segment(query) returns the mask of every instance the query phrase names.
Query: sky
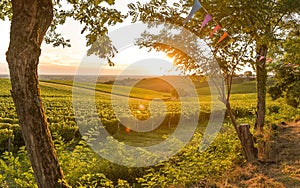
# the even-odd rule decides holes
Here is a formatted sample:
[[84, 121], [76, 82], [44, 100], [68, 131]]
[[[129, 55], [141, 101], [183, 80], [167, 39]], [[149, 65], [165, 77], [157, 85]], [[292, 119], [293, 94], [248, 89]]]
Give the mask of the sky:
[[[58, 28], [58, 30], [65, 38], [71, 40], [71, 47], [64, 48], [60, 47], [55, 48], [44, 43], [42, 45], [42, 53], [40, 59], [39, 70], [39, 74], [45, 74], [72, 75], [76, 74], [78, 66], [85, 56], [88, 49], [86, 45], [85, 35], [80, 34], [82, 27], [79, 23], [69, 18], [66, 23]], [[135, 47], [129, 47], [117, 54], [113, 61], [116, 65], [113, 67], [106, 66], [102, 69], [101, 74], [106, 75], [116, 75], [120, 74], [126, 70], [126, 74], [141, 75], [170, 75], [179, 74], [179, 71], [175, 71], [175, 68], [172, 64], [172, 60], [166, 57], [166, 55], [162, 53], [148, 52], [146, 49], [142, 50]], [[8, 48], [9, 42], [10, 21], [0, 21], [0, 74], [8, 74], [8, 68], [5, 54]], [[122, 0], [116, 0], [116, 8], [123, 12], [127, 12], [127, 3], [137, 1], [131, 0], [127, 0], [126, 3]], [[122, 23], [108, 29], [112, 31], [130, 23], [130, 19]], [[154, 62], [150, 62], [149, 59], [155, 59]]]
[[[43, 43], [41, 48], [42, 52], [40, 59], [39, 70], [39, 74], [53, 75], [72, 75], [77, 74], [79, 65], [83, 60], [88, 49], [86, 45], [85, 35], [80, 33], [83, 27], [79, 22], [69, 18], [64, 25], [58, 27], [57, 31], [63, 35], [65, 39], [71, 39], [71, 47], [64, 48], [60, 47], [55, 48], [50, 44], [48, 45]], [[172, 60], [165, 55], [165, 54], [152, 51], [150, 52], [146, 49], [140, 49], [136, 47], [129, 47], [118, 52], [115, 58], [111, 60], [115, 63], [114, 67], [105, 66], [99, 74], [106, 75], [118, 75], [122, 74], [141, 75], [176, 75], [180, 74], [180, 71], [176, 71], [176, 67], [173, 66]], [[10, 21], [0, 21], [0, 74], [7, 74], [9, 73], [5, 54], [8, 48], [9, 42]], [[139, 1], [144, 4], [147, 0], [123, 0], [115, 0], [115, 4], [114, 8], [121, 11], [124, 15], [128, 12], [127, 4]], [[108, 28], [110, 32], [131, 24], [130, 18], [122, 23]], [[178, 2], [176, 0], [168, 0], [168, 3]], [[242, 71], [253, 69], [247, 67]], [[148, 60], [153, 59], [153, 62]], [[108, 5], [104, 3], [103, 6]], [[89, 72], [85, 73], [89, 75]]]

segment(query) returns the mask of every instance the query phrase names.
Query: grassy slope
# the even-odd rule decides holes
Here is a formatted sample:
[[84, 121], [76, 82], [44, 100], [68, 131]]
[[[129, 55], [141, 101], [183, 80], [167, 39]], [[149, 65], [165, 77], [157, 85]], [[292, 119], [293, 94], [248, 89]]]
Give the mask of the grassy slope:
[[172, 85], [165, 81], [165, 80], [158, 78], [147, 78], [143, 79], [137, 83], [136, 82], [135, 87], [141, 88], [148, 89], [155, 91], [164, 92], [168, 92], [168, 93], [173, 89]]
[[[126, 86], [115, 86], [104, 84], [97, 83], [95, 89], [96, 91], [100, 92], [122, 96], [126, 96], [127, 98], [128, 94], [131, 98], [144, 99], [149, 100], [147, 99], [161, 98], [165, 99], [169, 98], [170, 95], [168, 93], [164, 93], [145, 89], [139, 88], [133, 88]], [[59, 80], [52, 80], [50, 81], [41, 81], [41, 85], [51, 85], [56, 87], [57, 85], [73, 87], [73, 81]], [[86, 83], [82, 82], [80, 83], [76, 83], [76, 86], [82, 88], [94, 90], [94, 85], [91, 83]]]
[[[232, 85], [231, 94], [240, 94], [255, 93], [256, 91], [256, 82], [254, 81], [249, 81], [251, 82], [247, 82], [235, 84]], [[210, 95], [210, 88], [208, 87], [202, 87], [197, 89], [199, 95]]]
[[[147, 89], [139, 88], [132, 88], [132, 92], [130, 87], [126, 86], [114, 86], [114, 94], [123, 96], [127, 96], [127, 93], [130, 92], [130, 97], [137, 98], [147, 99], [160, 98], [167, 98], [171, 95], [168, 93], [159, 92]], [[45, 91], [41, 94], [49, 95], [47, 94], [54, 95], [62, 95], [71, 94], [72, 88], [69, 87], [73, 85], [73, 81], [59, 80], [54, 80], [50, 81], [41, 81], [40, 83], [42, 91]], [[254, 93], [256, 90], [255, 81], [250, 81], [252, 82], [248, 82], [237, 84], [233, 84], [232, 89], [232, 94], [239, 94]], [[0, 95], [10, 95], [10, 83], [8, 79], [0, 79]], [[112, 89], [112, 85], [102, 84], [96, 84], [96, 91], [110, 94]], [[197, 88], [199, 95], [210, 95], [210, 88], [208, 87]], [[88, 89], [92, 89], [93, 88], [92, 84], [86, 83], [79, 83], [78, 86]], [[150, 87], [154, 87], [153, 85]]]

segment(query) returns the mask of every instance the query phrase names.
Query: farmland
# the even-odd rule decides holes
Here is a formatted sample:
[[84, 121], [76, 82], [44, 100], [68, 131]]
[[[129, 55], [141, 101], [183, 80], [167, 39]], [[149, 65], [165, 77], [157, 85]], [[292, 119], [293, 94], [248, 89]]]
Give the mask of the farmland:
[[[136, 87], [132, 89], [126, 86], [115, 86], [113, 94], [111, 85], [97, 83], [95, 89], [95, 97], [96, 111], [89, 111], [90, 107], [83, 104], [82, 109], [75, 113], [72, 98], [73, 81], [69, 80], [45, 80], [40, 82], [41, 86], [41, 93], [48, 123], [55, 142], [56, 149], [68, 182], [75, 187], [82, 185], [86, 187], [100, 185], [107, 187], [119, 186], [152, 187], [160, 181], [162, 185], [181, 184], [188, 186], [199, 185], [203, 179], [216, 178], [235, 164], [244, 160], [240, 152], [241, 150], [239, 143], [226, 115], [221, 132], [213, 144], [203, 153], [198, 152], [199, 143], [209, 120], [211, 112], [211, 97], [208, 87], [197, 88], [200, 105], [200, 115], [197, 115], [195, 105], [191, 102], [193, 97], [188, 98], [185, 106], [177, 99], [172, 99], [171, 94], [167, 92], [162, 92]], [[113, 138], [125, 144], [140, 147], [151, 146], [166, 140], [174, 131], [181, 117], [191, 119], [191, 123], [198, 119], [196, 133], [188, 145], [182, 149], [179, 153], [166, 162], [162, 162], [153, 167], [133, 168], [116, 165], [96, 155], [87, 145], [91, 143], [82, 140], [82, 132], [89, 133], [99, 122], [89, 118], [96, 115]], [[29, 187], [36, 186], [31, 168], [26, 168], [29, 164], [23, 142], [9, 87], [10, 83], [8, 79], [0, 79], [0, 142], [2, 157], [0, 165], [0, 180], [11, 186]], [[234, 84], [231, 99], [232, 106], [239, 123], [245, 123], [254, 124], [256, 104], [255, 83], [250, 81], [244, 83]], [[299, 110], [283, 104], [282, 99], [273, 102], [268, 96], [266, 125], [270, 127], [279, 122], [293, 120], [299, 114]], [[156, 129], [145, 133], [129, 129], [120, 123], [112, 107], [112, 101], [118, 99], [118, 110], [122, 110], [128, 103], [131, 114], [121, 113], [122, 117], [128, 121], [134, 118], [141, 120], [150, 120], [154, 125], [157, 121], [155, 115], [164, 117]], [[93, 84], [78, 83], [75, 87], [85, 93], [93, 93]], [[162, 103], [166, 105], [166, 109], [154, 105], [150, 114], [151, 100], [158, 98], [163, 99]], [[121, 153], [125, 148], [121, 147], [117, 151]], [[112, 100], [111, 95], [117, 97]], [[81, 131], [77, 128], [79, 123]], [[133, 128], [138, 128], [138, 123]]]

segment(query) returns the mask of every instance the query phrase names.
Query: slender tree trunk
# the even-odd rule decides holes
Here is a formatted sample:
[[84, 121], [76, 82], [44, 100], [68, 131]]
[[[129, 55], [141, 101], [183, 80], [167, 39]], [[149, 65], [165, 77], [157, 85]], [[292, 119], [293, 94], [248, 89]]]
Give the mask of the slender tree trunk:
[[249, 125], [245, 126], [246, 125], [239, 125], [232, 111], [230, 104], [230, 103], [227, 99], [226, 104], [227, 112], [229, 115], [232, 123], [237, 133], [239, 139], [241, 143], [244, 154], [245, 157], [248, 162], [252, 162], [258, 159], [258, 155], [257, 148], [254, 147], [254, 142], [252, 134], [251, 134], [249, 129], [250, 127]]
[[[263, 45], [259, 47], [259, 53], [260, 57], [258, 57], [256, 62], [257, 90], [257, 114], [255, 126], [255, 129], [260, 132], [264, 130], [263, 129], [265, 121], [266, 101], [266, 85], [267, 77], [266, 62], [266, 58], [268, 50], [267, 46], [265, 45]], [[265, 58], [260, 58], [263, 57]]]
[[66, 187], [66, 186], [57, 181], [64, 178], [63, 173], [59, 165], [51, 135], [46, 121], [40, 95], [37, 70], [41, 51], [40, 47], [45, 34], [51, 23], [53, 18], [53, 9], [52, 0], [12, 0], [13, 15], [12, 19], [10, 37], [10, 43], [7, 55], [7, 61], [9, 66], [12, 88], [12, 96], [14, 101], [26, 147], [38, 186], [43, 188]]
[[252, 162], [258, 159], [258, 151], [256, 147], [255, 149], [253, 136], [250, 132], [250, 127], [249, 125], [245, 126], [245, 124], [243, 125], [239, 125], [232, 110], [230, 103], [230, 99], [231, 89], [232, 83], [233, 73], [229, 75], [226, 80], [227, 84], [227, 97], [225, 97], [225, 93], [221, 94], [224, 102], [226, 106], [227, 112], [231, 120], [233, 126], [237, 134], [243, 149], [244, 155], [245, 157], [248, 162]]

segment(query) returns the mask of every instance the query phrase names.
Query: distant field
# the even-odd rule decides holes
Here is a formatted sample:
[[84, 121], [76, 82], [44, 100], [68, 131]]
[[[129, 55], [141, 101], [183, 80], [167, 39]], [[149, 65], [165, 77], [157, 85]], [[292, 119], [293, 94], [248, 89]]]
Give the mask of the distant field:
[[[132, 98], [143, 99], [147, 100], [157, 98], [167, 99], [171, 97], [169, 93], [159, 92], [151, 90], [139, 88], [133, 88], [126, 86], [122, 86], [114, 85], [116, 86], [111, 85], [98, 83], [95, 86], [91, 83], [79, 82], [81, 83], [76, 83], [76, 87], [79, 87], [84, 89], [95, 90], [95, 91], [104, 93], [109, 94], [113, 94], [115, 95], [127, 97], [128, 95]], [[41, 85], [51, 85], [54, 87], [60, 86], [65, 87], [70, 87], [71, 90], [73, 86], [73, 81], [63, 80], [52, 80], [50, 81], [40, 81]]]
[[8, 96], [12, 95], [10, 94], [10, 90], [11, 88], [9, 79], [0, 78], [0, 96]]
[[[186, 89], [186, 84], [185, 79], [189, 79], [187, 77], [181, 76], [183, 77], [175, 76], [161, 76], [163, 77], [158, 77], [144, 78], [137, 82], [134, 86], [134, 87], [141, 88], [149, 90], [161, 92], [170, 93], [170, 91], [174, 89], [174, 86], [172, 86], [172, 82], [178, 84], [180, 89]], [[233, 80], [232, 91], [233, 94], [254, 93], [256, 92], [256, 84], [255, 80], [252, 79], [250, 80], [246, 78], [236, 78]], [[208, 83], [204, 81], [197, 81], [193, 80], [194, 87], [197, 88], [199, 96], [200, 95], [210, 95], [210, 89]], [[121, 82], [119, 81], [116, 83], [122, 83], [122, 84], [126, 86], [126, 80], [122, 80]], [[132, 82], [129, 79], [128, 82]], [[114, 82], [110, 82], [110, 84], [112, 83]]]
[[[164, 92], [157, 92], [158, 88], [154, 88], [156, 84], [152, 84], [147, 88], [151, 88], [154, 90], [139, 88], [134, 87], [131, 91], [131, 88], [127, 86], [114, 86], [114, 93], [112, 94], [123, 96], [127, 96], [127, 93], [130, 93], [129, 97], [140, 99], [145, 99], [147, 100], [157, 98], [161, 98], [165, 99], [170, 98], [170, 93]], [[49, 80], [47, 81], [40, 81], [41, 88], [42, 92], [42, 95], [49, 96], [49, 95], [56, 96], [72, 95], [73, 80]], [[256, 89], [255, 80], [250, 82], [246, 82], [232, 85], [232, 94], [238, 94], [255, 93]], [[0, 96], [6, 95], [10, 95], [10, 81], [7, 79], [0, 79]], [[96, 86], [96, 91], [108, 94], [111, 94], [112, 89], [112, 85], [105, 84], [101, 84], [97, 83]], [[197, 89], [199, 95], [210, 95], [210, 87], [203, 87]], [[93, 89], [93, 85], [86, 83], [79, 83], [78, 86], [87, 89]], [[142, 83], [136, 85], [141, 87]], [[145, 82], [145, 84], [150, 84], [149, 82]]]
[[[192, 122], [199, 118], [198, 125], [198, 129], [202, 132], [210, 118], [212, 101], [208, 87], [198, 88], [199, 96], [189, 97], [185, 97], [186, 105], [184, 108], [179, 100], [175, 99], [170, 100], [170, 94], [165, 92], [161, 92], [140, 88], [131, 88], [127, 86], [116, 86], [113, 95], [118, 96], [119, 103], [116, 109], [123, 112], [125, 106], [129, 106], [130, 112], [121, 113], [121, 117], [131, 121], [134, 117], [141, 120], [145, 120], [149, 119], [155, 123], [157, 117], [164, 116], [163, 123], [156, 129], [146, 134], [133, 131], [128, 132], [125, 127], [121, 124], [115, 114], [115, 111], [112, 109], [111, 96], [112, 85], [96, 83], [95, 99], [97, 112], [89, 112], [90, 106], [86, 106], [84, 98], [82, 100], [82, 107], [75, 117], [72, 96], [73, 82], [70, 80], [53, 80], [49, 81], [40, 81], [41, 93], [43, 100], [43, 104], [51, 131], [60, 135], [67, 141], [80, 137], [79, 136], [77, 124], [80, 123], [84, 130], [88, 130], [98, 124], [98, 121], [89, 121], [87, 117], [98, 116], [102, 123], [113, 136], [121, 141], [124, 141], [134, 145], [143, 146], [152, 144], [164, 140], [164, 136], [172, 133], [181, 117], [186, 118]], [[255, 82], [246, 82], [244, 83], [234, 84], [231, 99], [232, 107], [238, 118], [253, 117], [255, 113], [256, 105], [256, 94], [253, 92], [255, 88]], [[0, 79], [0, 138], [1, 136], [1, 130], [8, 129], [18, 129], [18, 122], [12, 99], [10, 93], [10, 83], [9, 79]], [[169, 98], [164, 103], [167, 111], [163, 111], [163, 108], [154, 106], [152, 115], [149, 110], [150, 100], [156, 98]], [[91, 84], [79, 83], [76, 87], [85, 91], [93, 92], [93, 87]], [[196, 113], [198, 108], [194, 101], [195, 99], [199, 100], [200, 106], [200, 115]], [[278, 102], [271, 101], [268, 96], [267, 104], [273, 106], [278, 105]], [[16, 131], [15, 136], [19, 137], [20, 132]], [[125, 94], [130, 91], [129, 99]]]
[[[235, 84], [232, 85], [231, 94], [238, 94], [255, 93], [256, 91], [256, 82], [254, 81], [249, 81], [251, 82], [247, 82]], [[202, 88], [198, 88], [198, 91], [197, 89], [199, 95], [210, 95], [210, 88], [208, 87], [200, 87]]]
[[[151, 100], [157, 98], [166, 99], [170, 99], [171, 96], [170, 93], [164, 92], [160, 92], [147, 89], [139, 88], [133, 88], [126, 86], [121, 86], [115, 85], [113, 94], [117, 96], [128, 98], [127, 95], [129, 92], [129, 98], [134, 99]], [[47, 97], [72, 97], [73, 80], [50, 80], [44, 81], [40, 81], [41, 92], [42, 96]], [[255, 96], [255, 81], [233, 84], [232, 89], [232, 104], [236, 103], [241, 100], [237, 99], [237, 94], [252, 94]], [[97, 83], [95, 88], [96, 96], [109, 100], [111, 95], [113, 85], [103, 84]], [[197, 89], [199, 97], [200, 104], [211, 104], [210, 87], [203, 87]], [[0, 96], [10, 96], [10, 83], [9, 79], [0, 79]], [[84, 89], [93, 91], [93, 87], [92, 84], [86, 83], [78, 83], [77, 87]], [[251, 103], [255, 103], [256, 98], [254, 97]], [[151, 87], [155, 87], [152, 84]]]

